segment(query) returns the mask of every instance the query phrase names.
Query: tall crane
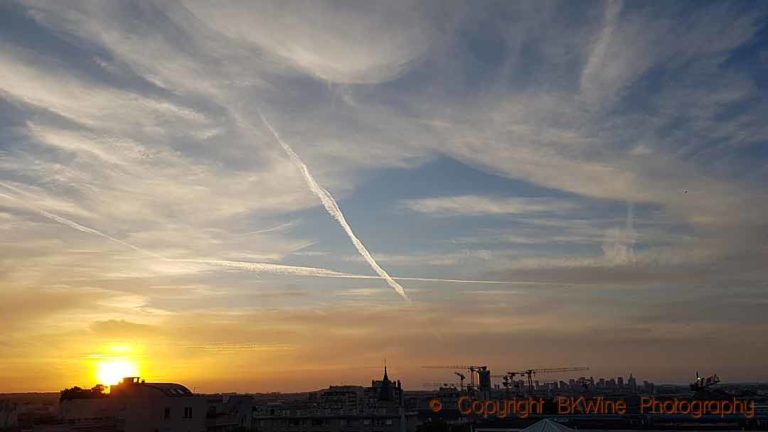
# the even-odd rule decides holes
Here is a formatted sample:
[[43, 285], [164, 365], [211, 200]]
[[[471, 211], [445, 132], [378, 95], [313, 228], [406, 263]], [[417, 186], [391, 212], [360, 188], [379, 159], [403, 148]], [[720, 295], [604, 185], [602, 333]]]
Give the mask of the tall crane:
[[518, 372], [507, 372], [511, 377], [511, 381], [513, 381], [515, 375], [524, 375], [527, 379], [528, 391], [531, 392], [533, 391], [533, 377], [537, 374], [560, 373], [564, 372], [581, 371], [585, 371], [590, 369], [587, 367], [564, 367], [562, 368], [548, 368], [532, 369], [528, 369]]
[[473, 389], [475, 385], [475, 374], [479, 372], [487, 370], [487, 366], [460, 365], [439, 366], [431, 365], [426, 366], [422, 366], [423, 368], [434, 369], [451, 369], [468, 370], [470, 373], [470, 385]]
[[464, 390], [464, 382], [466, 378], [466, 376], [460, 372], [454, 371], [454, 374], [459, 377], [460, 381], [460, 389], [463, 390]]

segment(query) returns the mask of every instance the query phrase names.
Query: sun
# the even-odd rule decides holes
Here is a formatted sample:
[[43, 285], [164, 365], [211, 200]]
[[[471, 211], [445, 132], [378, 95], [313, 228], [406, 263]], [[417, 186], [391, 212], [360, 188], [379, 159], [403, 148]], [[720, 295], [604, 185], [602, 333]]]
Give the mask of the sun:
[[125, 377], [134, 377], [139, 376], [137, 365], [131, 361], [123, 359], [112, 359], [103, 361], [97, 364], [96, 376], [100, 384], [107, 385], [113, 385], [117, 384]]

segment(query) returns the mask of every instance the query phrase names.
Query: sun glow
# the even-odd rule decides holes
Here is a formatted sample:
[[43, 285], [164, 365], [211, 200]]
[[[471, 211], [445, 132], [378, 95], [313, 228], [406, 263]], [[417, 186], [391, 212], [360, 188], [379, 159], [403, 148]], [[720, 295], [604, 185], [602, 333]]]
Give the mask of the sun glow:
[[125, 377], [134, 377], [139, 376], [137, 365], [131, 361], [123, 359], [109, 359], [101, 362], [97, 364], [96, 376], [100, 384], [109, 385], [113, 385], [117, 384]]

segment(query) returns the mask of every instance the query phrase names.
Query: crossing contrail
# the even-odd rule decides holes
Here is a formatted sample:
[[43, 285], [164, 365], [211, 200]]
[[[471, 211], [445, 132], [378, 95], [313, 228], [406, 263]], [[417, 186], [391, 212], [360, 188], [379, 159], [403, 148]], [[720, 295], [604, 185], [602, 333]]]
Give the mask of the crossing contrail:
[[360, 278], [358, 275], [330, 270], [321, 268], [287, 265], [268, 263], [225, 260], [203, 259], [173, 259], [173, 261], [204, 264], [243, 270], [259, 273], [267, 273], [285, 275], [336, 278]]
[[[203, 264], [247, 270], [259, 273], [267, 273], [304, 276], [333, 277], [349, 277], [353, 275], [325, 269], [308, 267], [292, 266], [268, 263], [259, 263], [205, 259], [182, 259], [168, 258], [125, 241], [95, 229], [58, 215], [52, 213], [38, 207], [26, 201], [16, 197], [0, 193], [1, 196], [19, 203], [24, 207], [58, 223], [82, 232], [98, 236], [126, 247], [155, 259], [172, 262], [181, 262], [193, 264]], [[18, 193], [24, 193], [18, 189], [4, 183], [0, 182], [0, 186]]]
[[318, 197], [325, 208], [332, 217], [337, 220], [350, 239], [353, 245], [379, 277], [383, 279], [405, 300], [410, 301], [403, 287], [388, 274], [375, 260], [355, 234], [345, 218], [337, 203], [333, 197], [328, 191], [318, 184], [310, 172], [307, 166], [293, 150], [290, 146], [281, 139], [278, 133], [272, 126], [262, 113], [258, 111], [259, 116], [276, 140], [282, 147], [288, 155], [291, 160], [297, 165], [310, 189]]
[[[4, 197], [20, 204], [24, 207], [44, 217], [75, 230], [103, 238], [155, 259], [170, 262], [197, 264], [236, 269], [257, 273], [263, 273], [293, 276], [351, 279], [380, 279], [379, 276], [362, 275], [351, 273], [347, 273], [321, 268], [257, 262], [251, 262], [215, 259], [197, 259], [169, 258], [145, 249], [98, 230], [42, 209], [20, 198], [0, 193], [0, 197]], [[536, 285], [540, 284], [553, 285], [564, 285], [566, 284], [531, 281], [514, 281], [470, 280], [412, 277], [396, 277], [392, 279], [429, 282], [507, 285], [513, 284], [528, 285]], [[4, 183], [0, 182], [0, 186], [17, 193], [25, 193], [20, 190]]]
[[83, 232], [93, 234], [107, 239], [132, 249], [139, 252], [150, 256], [154, 258], [163, 259], [167, 259], [152, 252], [143, 249], [104, 233], [99, 231], [79, 224], [70, 220], [40, 209], [31, 208], [43, 216], [70, 227]]
[[[30, 204], [23, 200], [4, 194], [0, 194], [2, 196], [20, 203], [29, 209], [47, 218], [55, 221], [59, 223], [70, 227], [79, 231], [95, 235], [117, 243], [141, 253], [148, 255], [155, 258], [164, 259], [163, 257], [152, 252], [143, 249], [119, 239], [97, 230], [80, 224], [69, 219], [54, 214]], [[20, 192], [18, 189], [0, 182], [0, 186], [16, 192]]]

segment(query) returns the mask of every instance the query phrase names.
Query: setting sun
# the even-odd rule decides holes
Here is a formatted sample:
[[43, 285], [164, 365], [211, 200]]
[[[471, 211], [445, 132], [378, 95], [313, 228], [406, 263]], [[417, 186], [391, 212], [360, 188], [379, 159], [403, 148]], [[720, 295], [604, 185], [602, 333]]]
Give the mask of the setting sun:
[[134, 377], [139, 375], [138, 368], [135, 363], [127, 360], [113, 360], [115, 359], [101, 362], [97, 365], [96, 377], [97, 376], [99, 383], [106, 385], [113, 385], [117, 384], [125, 377]]

